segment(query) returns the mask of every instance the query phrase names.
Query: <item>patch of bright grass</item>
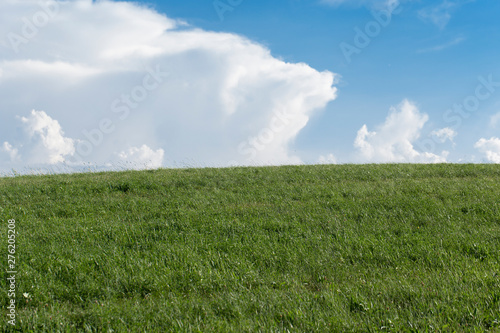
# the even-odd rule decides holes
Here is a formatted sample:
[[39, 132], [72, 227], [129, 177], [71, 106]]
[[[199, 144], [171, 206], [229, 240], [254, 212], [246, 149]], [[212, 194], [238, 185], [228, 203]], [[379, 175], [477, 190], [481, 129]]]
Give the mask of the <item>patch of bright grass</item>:
[[[16, 219], [17, 241], [17, 330], [25, 332], [100, 332], [113, 330], [117, 332], [225, 332], [287, 332], [469, 331], [500, 330], [500, 165], [332, 165], [255, 168], [191, 169], [39, 176], [22, 176], [0, 179], [1, 267], [7, 271], [7, 220]], [[5, 314], [8, 302], [6, 278], [1, 280], [0, 303]], [[13, 331], [4, 315], [1, 331]]]

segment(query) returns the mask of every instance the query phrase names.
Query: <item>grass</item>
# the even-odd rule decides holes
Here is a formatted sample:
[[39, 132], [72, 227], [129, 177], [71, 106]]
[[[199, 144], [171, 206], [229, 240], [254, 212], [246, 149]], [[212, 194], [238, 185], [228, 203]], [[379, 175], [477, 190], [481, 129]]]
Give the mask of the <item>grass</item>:
[[[15, 330], [2, 318], [2, 331], [43, 332], [212, 332], [435, 332], [500, 332], [500, 165], [331, 165], [256, 168], [186, 169], [0, 178], [0, 247], [5, 252], [0, 257], [1, 268], [7, 268], [7, 220], [15, 218], [17, 233], [17, 322]], [[0, 303], [5, 313], [8, 302], [6, 279], [1, 279]]]

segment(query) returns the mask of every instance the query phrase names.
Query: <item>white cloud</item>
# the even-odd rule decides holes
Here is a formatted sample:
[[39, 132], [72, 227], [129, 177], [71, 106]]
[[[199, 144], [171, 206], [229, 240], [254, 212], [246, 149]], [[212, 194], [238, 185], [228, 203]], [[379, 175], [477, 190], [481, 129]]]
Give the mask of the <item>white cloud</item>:
[[453, 129], [449, 128], [443, 128], [441, 129], [432, 131], [431, 134], [431, 135], [435, 137], [442, 143], [446, 142], [448, 140], [452, 142], [453, 143], [454, 138], [457, 134]]
[[419, 138], [421, 130], [428, 119], [427, 114], [421, 114], [416, 106], [407, 100], [404, 100], [397, 109], [393, 108], [383, 124], [374, 131], [370, 132], [365, 124], [358, 132], [354, 144], [358, 150], [360, 155], [361, 162], [374, 162], [378, 163], [399, 162], [435, 163], [446, 162], [447, 151], [437, 155], [427, 152], [419, 152], [414, 149], [413, 143]]
[[419, 11], [418, 15], [422, 20], [431, 22], [437, 26], [442, 29], [446, 26], [451, 18], [450, 10], [455, 6], [452, 2], [444, 1], [441, 5], [435, 6], [427, 7]]
[[13, 147], [12, 145], [7, 142], [4, 142], [2, 146], [0, 147], [0, 151], [4, 152], [8, 154], [11, 162], [17, 162], [19, 158], [18, 153], [18, 149]]
[[325, 156], [321, 155], [318, 160], [318, 163], [321, 164], [337, 164], [337, 161], [334, 155], [333, 154], [329, 154]]
[[423, 8], [418, 13], [419, 18], [424, 21], [430, 22], [437, 26], [438, 28], [443, 29], [445, 28], [451, 19], [452, 13], [463, 5], [470, 2], [475, 1], [475, 0], [445, 0], [438, 5], [434, 5]]
[[491, 115], [490, 122], [490, 126], [494, 128], [498, 127], [497, 126], [500, 122], [500, 112], [496, 114], [492, 116]]
[[[53, 119], [43, 111], [37, 111], [33, 110], [29, 116], [20, 118], [23, 125], [26, 136], [25, 140], [19, 148], [14, 148], [8, 142], [4, 143], [4, 147], [17, 157], [22, 158], [26, 161], [33, 164], [55, 164], [65, 162], [65, 156], [72, 155], [75, 150], [73, 140], [64, 136], [64, 133], [58, 121]], [[19, 149], [21, 152], [19, 157], [18, 155]], [[14, 159], [11, 154], [11, 161]]]
[[494, 163], [500, 163], [500, 138], [494, 137], [493, 137], [489, 139], [482, 138], [477, 142], [476, 143], [474, 147], [486, 155], [487, 160]]
[[49, 63], [37, 60], [29, 60], [13, 60], [4, 62], [2, 68], [2, 77], [4, 80], [22, 77], [30, 78], [34, 77], [57, 76], [61, 77], [64, 76], [66, 80], [70, 79], [83, 79], [83, 78], [99, 74], [101, 71], [95, 68], [78, 64], [74, 64], [57, 61]]
[[139, 148], [133, 147], [129, 149], [118, 154], [120, 160], [126, 163], [130, 163], [134, 165], [134, 169], [155, 169], [161, 167], [163, 163], [164, 153], [164, 149], [159, 149], [154, 151], [146, 145], [143, 145]]
[[459, 44], [466, 40], [465, 39], [464, 37], [456, 37], [456, 38], [448, 42], [435, 46], [429, 48], [421, 49], [416, 52], [420, 53], [425, 53], [442, 51], [443, 50]]
[[[67, 161], [78, 156], [94, 164], [105, 165], [116, 152], [126, 152], [130, 157], [129, 147], [153, 147], [164, 150], [165, 160], [178, 162], [190, 159], [201, 165], [224, 165], [232, 159], [241, 164], [300, 163], [301, 159], [288, 149], [297, 135], [306, 125], [311, 115], [336, 97], [335, 75], [329, 71], [319, 72], [304, 63], [288, 63], [273, 57], [268, 49], [239, 35], [206, 31], [189, 26], [160, 14], [151, 9], [127, 2], [79, 0], [61, 2], [45, 24], [35, 27], [37, 32], [25, 37], [26, 28], [19, 22], [37, 22], [35, 13], [45, 13], [37, 1], [1, 1], [0, 7], [0, 140], [9, 142], [18, 149], [23, 164], [43, 160], [41, 153], [31, 160], [21, 145], [25, 141], [16, 130], [16, 117], [31, 109], [44, 110], [64, 126], [65, 137], [48, 147], [49, 135], [37, 132], [32, 134], [51, 152], [44, 161], [48, 163]], [[245, 141], [255, 154], [251, 156], [238, 148]], [[25, 39], [13, 46], [13, 33]], [[261, 141], [265, 129], [272, 129], [272, 135]], [[44, 0], [45, 5], [55, 6], [56, 1]], [[3, 154], [5, 163], [10, 162], [9, 155]], [[76, 152], [72, 156], [70, 139]]]
[[345, 5], [358, 7], [361, 6], [365, 6], [373, 9], [380, 10], [389, 10], [391, 11], [398, 7], [401, 1], [399, 0], [320, 0], [320, 3], [335, 6]]
[[[58, 121], [53, 119], [43, 111], [37, 111], [33, 110], [29, 116], [18, 118], [22, 121], [24, 136], [21, 140], [17, 149], [7, 141], [0, 147], [0, 151], [8, 154], [13, 165], [17, 167], [21, 166], [18, 162], [27, 161], [31, 165], [39, 167], [64, 163], [68, 163], [68, 157], [72, 156], [75, 152], [75, 140], [64, 136], [64, 133]], [[143, 169], [158, 168], [162, 166], [164, 155], [164, 149], [153, 150], [145, 144], [139, 148], [133, 147], [116, 154], [116, 158], [109, 160], [117, 165], [111, 163], [107, 164], [110, 168], [114, 166], [124, 166], [130, 169]], [[72, 165], [76, 169], [81, 169], [81, 165], [77, 165], [69, 163], [68, 167]], [[57, 168], [51, 167], [51, 170], [56, 170]], [[97, 169], [102, 166], [96, 165]]]

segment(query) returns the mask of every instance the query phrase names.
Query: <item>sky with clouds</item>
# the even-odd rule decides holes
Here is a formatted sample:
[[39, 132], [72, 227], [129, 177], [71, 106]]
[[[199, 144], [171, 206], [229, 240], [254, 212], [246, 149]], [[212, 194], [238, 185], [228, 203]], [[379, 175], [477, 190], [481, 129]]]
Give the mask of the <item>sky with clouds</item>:
[[432, 163], [449, 162], [500, 163], [500, 25], [497, 17], [500, 1], [447, 0], [443, 1], [379, 0], [279, 0], [271, 2], [258, 0], [173, 1], [3, 0], [0, 4], [0, 172], [37, 170], [68, 171], [86, 169], [89, 165], [96, 169], [253, 165], [336, 163]]

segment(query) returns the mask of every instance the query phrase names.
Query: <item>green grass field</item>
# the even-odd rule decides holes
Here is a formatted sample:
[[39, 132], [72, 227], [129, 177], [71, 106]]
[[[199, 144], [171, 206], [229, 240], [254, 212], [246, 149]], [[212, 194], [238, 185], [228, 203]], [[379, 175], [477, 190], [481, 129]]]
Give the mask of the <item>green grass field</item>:
[[6, 278], [1, 279], [2, 331], [43, 332], [329, 332], [465, 332], [500, 331], [500, 165], [331, 165], [322, 166], [210, 169], [189, 169], [41, 176], [23, 176], [0, 179], [1, 269], [7, 271], [7, 221], [16, 219], [17, 322], [14, 330], [7, 322], [8, 288]]

